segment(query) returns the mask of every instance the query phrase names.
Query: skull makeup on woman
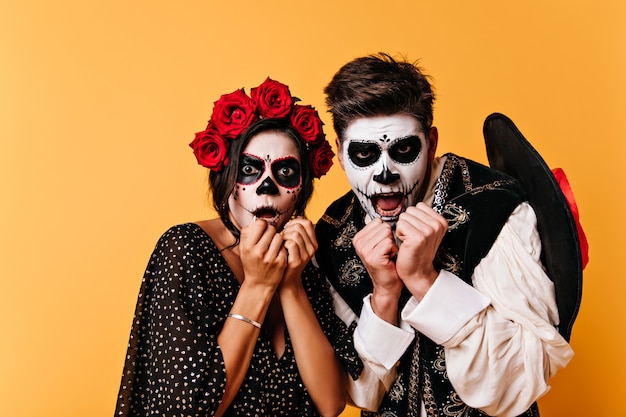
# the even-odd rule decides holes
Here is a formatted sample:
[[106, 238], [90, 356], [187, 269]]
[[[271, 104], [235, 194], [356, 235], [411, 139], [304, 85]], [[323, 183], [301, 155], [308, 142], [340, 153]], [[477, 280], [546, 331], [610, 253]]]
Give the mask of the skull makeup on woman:
[[229, 205], [231, 212], [231, 218], [236, 226], [246, 226], [256, 218], [263, 219], [280, 230], [289, 219], [294, 210], [302, 188], [301, 161], [298, 149], [294, 141], [284, 134], [273, 131], [265, 131], [252, 138], [244, 150], [240, 160], [235, 189], [229, 198]]
[[305, 208], [313, 190], [313, 182], [329, 170], [334, 155], [322, 129], [323, 123], [314, 107], [298, 104], [286, 85], [268, 78], [248, 94], [242, 89], [223, 95], [214, 103], [213, 112], [205, 130], [197, 133], [190, 145], [199, 164], [209, 169], [208, 180], [210, 195], [217, 217], [174, 226], [159, 239], [144, 276], [136, 309], [116, 411], [116, 416], [167, 415], [173, 414], [229, 416], [260, 415], [338, 415], [346, 405], [347, 372], [356, 380], [361, 366], [347, 327], [333, 312], [330, 293], [325, 278], [311, 260], [317, 248], [314, 226], [305, 216]]

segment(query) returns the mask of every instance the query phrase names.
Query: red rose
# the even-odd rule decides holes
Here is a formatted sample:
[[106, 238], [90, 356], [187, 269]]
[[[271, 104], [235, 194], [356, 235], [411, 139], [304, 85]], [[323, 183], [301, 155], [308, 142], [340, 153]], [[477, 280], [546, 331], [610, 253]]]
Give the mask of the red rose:
[[317, 111], [311, 105], [295, 105], [291, 117], [291, 123], [298, 132], [307, 143], [316, 143], [321, 141], [324, 139], [323, 128], [323, 123], [319, 116]]
[[251, 88], [251, 98], [257, 103], [259, 114], [261, 118], [276, 118], [280, 119], [288, 116], [291, 110], [293, 102], [288, 86], [276, 81], [272, 80], [268, 77], [262, 84], [255, 88]]
[[320, 143], [309, 147], [309, 159], [311, 163], [314, 177], [319, 178], [327, 173], [330, 169], [333, 163], [332, 159], [335, 154], [327, 140], [322, 140]]
[[230, 144], [218, 132], [208, 129], [204, 131], [196, 133], [194, 139], [189, 145], [193, 150], [195, 156], [199, 164], [212, 170], [219, 171], [224, 166], [228, 164], [228, 160], [227, 155]]
[[256, 103], [241, 89], [229, 94], [222, 95], [219, 100], [214, 103], [215, 104], [211, 118], [211, 122], [217, 131], [224, 136], [231, 139], [235, 138], [246, 130], [251, 124], [257, 120], [256, 107]]

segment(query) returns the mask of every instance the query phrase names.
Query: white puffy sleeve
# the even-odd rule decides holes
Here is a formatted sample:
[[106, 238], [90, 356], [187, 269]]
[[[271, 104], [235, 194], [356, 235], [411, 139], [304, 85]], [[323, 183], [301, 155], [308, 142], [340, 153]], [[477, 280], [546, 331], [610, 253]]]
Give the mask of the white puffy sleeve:
[[331, 292], [333, 299], [333, 308], [336, 314], [349, 326], [354, 322], [358, 323], [354, 332], [354, 340], [355, 348], [363, 363], [363, 369], [358, 379], [348, 378], [348, 391], [350, 403], [364, 410], [376, 411], [385, 393], [391, 388], [396, 376], [397, 363], [415, 337], [415, 333], [408, 323], [401, 323], [399, 328], [381, 319], [373, 312], [370, 302], [371, 294], [365, 297], [360, 317], [357, 317], [340, 295], [331, 287]]
[[[548, 381], [559, 369], [564, 367], [574, 354], [567, 341], [557, 332], [558, 314], [553, 283], [546, 274], [540, 260], [541, 244], [536, 226], [536, 216], [530, 205], [523, 203], [510, 216], [490, 251], [475, 269], [473, 277], [474, 289], [449, 273], [443, 280], [442, 273], [421, 303], [412, 298], [402, 311], [402, 318], [428, 337], [445, 347], [447, 370], [451, 383], [465, 403], [490, 415], [507, 417], [521, 414], [550, 389]], [[464, 311], [463, 303], [446, 308], [452, 304], [446, 297], [464, 287], [469, 299], [474, 299], [473, 306]], [[488, 302], [477, 314], [481, 296]], [[432, 314], [436, 314], [436, 325], [433, 325]], [[480, 295], [472, 294], [476, 290]]]

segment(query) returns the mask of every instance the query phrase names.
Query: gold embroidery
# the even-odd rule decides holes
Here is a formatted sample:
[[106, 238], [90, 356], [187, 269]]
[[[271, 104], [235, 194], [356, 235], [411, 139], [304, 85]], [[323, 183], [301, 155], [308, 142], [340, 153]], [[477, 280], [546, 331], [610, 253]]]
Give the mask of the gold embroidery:
[[416, 331], [415, 338], [415, 344], [412, 353], [408, 378], [407, 406], [408, 416], [414, 417], [412, 416], [418, 417], [420, 413], [420, 400], [421, 396], [419, 391], [420, 387], [420, 378], [421, 378], [419, 365], [420, 361], [420, 339]]
[[[475, 409], [473, 409], [464, 403], [456, 392], [453, 392], [450, 398], [450, 403], [445, 405], [443, 408], [443, 412], [445, 416], [452, 417], [470, 417]], [[475, 410], [481, 415], [485, 415], [479, 410]]]
[[365, 274], [365, 269], [358, 259], [350, 259], [344, 263], [340, 269], [340, 274], [339, 278], [341, 283], [345, 285], [349, 285], [353, 286], [358, 284], [360, 282], [362, 274]]
[[447, 158], [444, 164], [443, 170], [436, 183], [434, 193], [433, 209], [439, 213], [441, 213], [443, 205], [446, 201], [450, 182], [452, 178], [455, 169], [459, 162], [459, 160], [454, 154], [446, 154]]
[[351, 200], [351, 202], [347, 209], [345, 214], [343, 215], [341, 219], [336, 219], [326, 214], [325, 214], [321, 217], [321, 221], [323, 221], [332, 225], [337, 228], [340, 228], [346, 221], [350, 215], [352, 211], [355, 201], [354, 195]]
[[392, 401], [397, 402], [401, 400], [404, 395], [405, 390], [403, 385], [402, 384], [401, 380], [402, 378], [402, 374], [399, 374], [394, 382], [394, 383], [389, 392], [389, 397]]
[[472, 185], [468, 167], [466, 162], [464, 159], [456, 158], [455, 158], [461, 167], [462, 179], [464, 186], [465, 191], [468, 192], [473, 188]]
[[353, 223], [349, 223], [345, 228], [343, 228], [339, 236], [333, 241], [333, 245], [338, 248], [345, 249], [350, 248], [352, 243], [352, 239], [357, 232], [356, 228]]
[[439, 415], [438, 409], [437, 405], [435, 401], [434, 394], [430, 377], [427, 373], [422, 373], [424, 379], [422, 395], [423, 395], [423, 401], [427, 416], [430, 417], [438, 417]]
[[385, 411], [377, 415], [380, 417], [399, 417], [394, 412], [390, 411]]
[[440, 249], [437, 253], [436, 258], [437, 262], [441, 265], [443, 269], [454, 274], [458, 276], [460, 272], [461, 268], [460, 261], [455, 258], [450, 252]]
[[493, 182], [481, 186], [475, 187], [470, 190], [469, 189], [466, 194], [475, 195], [485, 190], [494, 190], [502, 187], [503, 186], [513, 184], [513, 180], [497, 180]]
[[433, 366], [436, 371], [440, 374], [444, 376], [444, 379], [448, 379], [446, 371], [445, 355], [445, 351], [443, 348], [439, 348], [438, 350], [437, 348], [437, 356], [433, 362]]
[[503, 186], [512, 184], [514, 181], [509, 179], [501, 180], [497, 180], [491, 183], [480, 186], [474, 187], [472, 182], [467, 164], [465, 160], [452, 154], [446, 154], [447, 158], [444, 164], [442, 172], [436, 183], [434, 193], [433, 209], [441, 214], [448, 197], [449, 186], [456, 168], [460, 166], [462, 180], [465, 192], [454, 197], [447, 202], [448, 204], [467, 194], [474, 195], [486, 190], [492, 190], [497, 189]]
[[458, 205], [450, 203], [445, 205], [443, 209], [441, 214], [445, 217], [448, 222], [448, 229], [449, 231], [457, 229], [461, 225], [467, 223], [470, 219], [469, 212]]

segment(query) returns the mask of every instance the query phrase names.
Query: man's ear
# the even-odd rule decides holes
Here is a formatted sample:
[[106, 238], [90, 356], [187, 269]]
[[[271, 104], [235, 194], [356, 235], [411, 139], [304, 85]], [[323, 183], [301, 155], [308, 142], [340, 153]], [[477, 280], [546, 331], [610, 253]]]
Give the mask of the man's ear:
[[343, 170], [345, 170], [344, 166], [343, 159], [342, 145], [340, 140], [338, 139], [340, 138], [336, 138], [336, 142], [335, 142], [337, 149], [337, 158], [340, 165]]
[[429, 161], [431, 161], [434, 159], [437, 147], [438, 141], [438, 129], [434, 126], [433, 125], [430, 129], [429, 134], [428, 155]]

